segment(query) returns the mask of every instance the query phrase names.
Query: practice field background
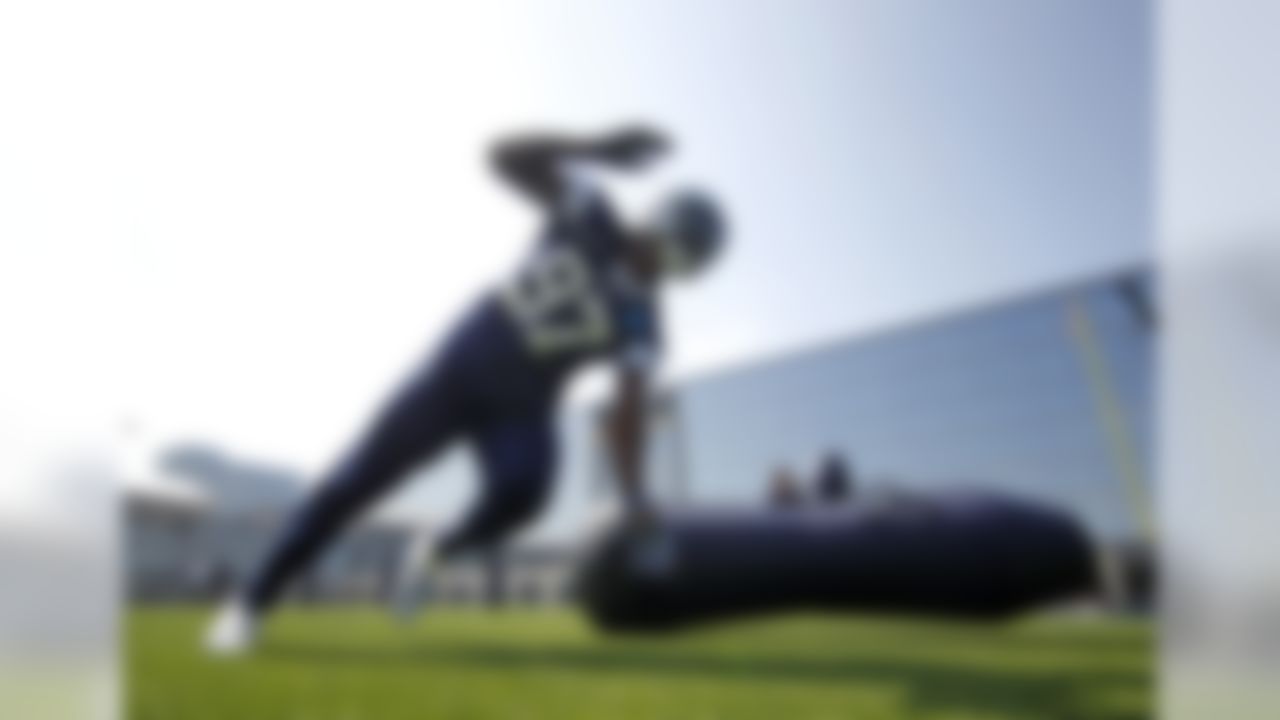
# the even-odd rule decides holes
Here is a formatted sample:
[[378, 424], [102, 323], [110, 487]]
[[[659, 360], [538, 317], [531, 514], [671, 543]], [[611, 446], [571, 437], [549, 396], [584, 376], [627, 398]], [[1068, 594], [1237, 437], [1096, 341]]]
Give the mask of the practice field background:
[[635, 718], [785, 718], [971, 720], [1128, 720], [1152, 717], [1153, 639], [1147, 623], [1074, 619], [1035, 620], [993, 627], [935, 622], [797, 616], [776, 620], [742, 622], [655, 638], [598, 635], [578, 614], [547, 610], [447, 611], [426, 615], [415, 627], [398, 628], [378, 609], [292, 610], [278, 615], [259, 654], [248, 660], [220, 661], [205, 658], [197, 644], [206, 611], [187, 608], [133, 610], [128, 625], [129, 720], [358, 720], [524, 718], [629, 720]]

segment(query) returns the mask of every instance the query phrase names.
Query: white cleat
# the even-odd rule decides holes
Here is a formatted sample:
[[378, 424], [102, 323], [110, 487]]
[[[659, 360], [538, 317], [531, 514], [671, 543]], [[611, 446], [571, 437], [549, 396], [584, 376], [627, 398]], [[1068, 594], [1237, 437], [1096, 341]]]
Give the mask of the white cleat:
[[235, 599], [224, 604], [208, 628], [205, 637], [205, 647], [207, 652], [216, 657], [229, 658], [244, 656], [252, 650], [257, 641], [259, 620], [257, 616], [242, 601]]

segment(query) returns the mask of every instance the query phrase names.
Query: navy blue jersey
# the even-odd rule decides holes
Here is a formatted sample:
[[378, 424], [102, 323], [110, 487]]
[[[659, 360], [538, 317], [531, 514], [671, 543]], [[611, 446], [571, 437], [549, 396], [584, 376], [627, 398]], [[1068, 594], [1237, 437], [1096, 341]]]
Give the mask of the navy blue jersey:
[[499, 303], [511, 321], [530, 361], [559, 379], [586, 360], [611, 357], [627, 367], [647, 371], [656, 363], [660, 348], [659, 315], [654, 291], [636, 278], [627, 261], [627, 241], [619, 221], [605, 196], [580, 178], [570, 178], [564, 198], [553, 208], [537, 245], [515, 276], [498, 290]]

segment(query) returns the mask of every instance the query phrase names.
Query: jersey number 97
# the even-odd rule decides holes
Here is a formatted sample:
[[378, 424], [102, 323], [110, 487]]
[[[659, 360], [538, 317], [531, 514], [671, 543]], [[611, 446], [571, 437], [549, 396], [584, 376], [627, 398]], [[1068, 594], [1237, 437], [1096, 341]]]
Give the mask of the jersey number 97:
[[590, 271], [583, 257], [572, 248], [557, 246], [542, 250], [502, 293], [504, 303], [517, 325], [529, 348], [536, 354], [542, 356], [594, 350], [607, 343], [610, 331], [609, 315], [602, 297], [592, 281]]

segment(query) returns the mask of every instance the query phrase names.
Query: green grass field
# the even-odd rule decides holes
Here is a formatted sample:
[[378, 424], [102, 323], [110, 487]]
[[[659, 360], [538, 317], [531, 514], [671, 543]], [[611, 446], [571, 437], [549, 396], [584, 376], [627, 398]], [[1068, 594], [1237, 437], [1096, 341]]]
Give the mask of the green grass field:
[[629, 720], [635, 718], [690, 718], [1000, 720], [1132, 720], [1151, 717], [1153, 648], [1150, 626], [1140, 623], [1045, 619], [997, 627], [929, 622], [801, 617], [737, 623], [657, 638], [609, 637], [598, 634], [574, 613], [547, 611], [446, 611], [426, 616], [414, 628], [400, 629], [378, 610], [294, 610], [278, 616], [259, 655], [244, 661], [207, 660], [196, 648], [204, 613], [190, 609], [150, 609], [131, 612], [128, 628], [129, 720], [356, 720], [521, 718]]

